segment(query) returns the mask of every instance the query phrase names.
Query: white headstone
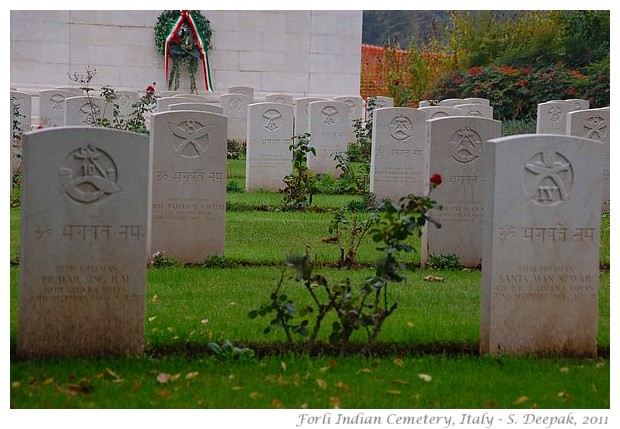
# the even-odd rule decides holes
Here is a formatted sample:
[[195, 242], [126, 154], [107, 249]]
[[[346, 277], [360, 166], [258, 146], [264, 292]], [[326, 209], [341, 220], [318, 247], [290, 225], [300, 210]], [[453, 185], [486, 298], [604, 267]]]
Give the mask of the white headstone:
[[277, 191], [284, 188], [283, 177], [291, 173], [292, 154], [289, 150], [289, 146], [292, 142], [293, 130], [293, 106], [289, 104], [265, 102], [250, 104], [248, 108], [248, 138], [246, 150], [246, 190], [262, 188]]
[[238, 92], [240, 93], [234, 93], [222, 94], [220, 97], [220, 105], [223, 109], [223, 113], [228, 119], [228, 139], [246, 143], [247, 135], [247, 119], [248, 105], [252, 103], [253, 96]]
[[131, 115], [134, 110], [133, 104], [137, 102], [140, 97], [137, 91], [118, 90], [120, 91], [116, 91], [117, 99], [121, 116], [127, 120], [129, 119]]
[[69, 97], [65, 99], [65, 120], [64, 122], [66, 126], [77, 126], [94, 125], [96, 118], [106, 118], [112, 121], [113, 115], [113, 108], [104, 98], [98, 97], [76, 96], [78, 97]]
[[424, 234], [421, 255], [422, 265], [425, 265], [430, 255], [456, 255], [464, 267], [477, 267], [481, 264], [482, 250], [483, 188], [487, 179], [481, 158], [483, 146], [487, 140], [501, 136], [501, 122], [484, 118], [462, 116], [441, 118], [427, 121], [430, 143], [430, 175], [437, 173], [443, 177], [443, 183], [433, 190], [433, 197], [442, 209], [432, 209], [431, 217], [442, 225], [440, 229], [428, 223]]
[[446, 106], [453, 107], [460, 104], [466, 104], [462, 98], [452, 98], [448, 99], [440, 100], [438, 104], [440, 106]]
[[160, 252], [183, 263], [201, 264], [210, 256], [224, 253], [225, 227], [226, 158], [227, 154], [226, 119], [223, 115], [206, 112], [182, 110], [157, 113], [151, 116], [151, 130], [150, 137], [153, 148], [152, 236], [150, 255]]
[[265, 101], [268, 102], [272, 102], [289, 104], [294, 105], [294, 99], [292, 95], [279, 93], [275, 93], [273, 94], [267, 94], [265, 97]]
[[394, 107], [394, 99], [390, 97], [384, 96], [373, 96], [367, 98], [366, 105], [366, 113], [365, 111], [367, 121], [372, 121], [373, 110], [386, 107]]
[[336, 168], [337, 164], [333, 156], [339, 153], [346, 156], [347, 144], [348, 108], [346, 104], [333, 101], [316, 101], [308, 104], [308, 109], [309, 113], [308, 117], [310, 138], [310, 146], [316, 149], [316, 156], [309, 155], [308, 160], [308, 168], [315, 173], [330, 173], [337, 178], [342, 172]]
[[59, 127], [34, 131], [25, 135], [21, 225], [20, 276], [17, 354], [23, 358], [67, 356], [86, 356], [139, 354], [143, 352], [144, 338], [145, 298], [149, 208], [149, 141], [145, 135], [94, 127]]
[[228, 87], [228, 93], [243, 94], [249, 96], [249, 103], [252, 103], [254, 100], [254, 88], [246, 86], [230, 86], [232, 87]]
[[477, 104], [462, 104], [454, 106], [464, 111], [466, 116], [473, 116], [486, 118], [493, 119], [493, 107], [489, 105]]
[[32, 98], [30, 94], [24, 92], [16, 91], [11, 91], [10, 96], [13, 101], [15, 107], [19, 109], [20, 116], [15, 119], [19, 122], [19, 127], [23, 132], [30, 131], [32, 127]]
[[445, 106], [431, 106], [427, 107], [421, 107], [417, 110], [424, 112], [428, 119], [434, 119], [451, 116], [467, 116], [465, 111], [461, 109], [455, 107]]
[[602, 158], [603, 162], [602, 197], [602, 213], [609, 213], [610, 209], [610, 111], [609, 107], [600, 109], [592, 109], [575, 111], [567, 113], [567, 134], [572, 136], [581, 137], [592, 139], [603, 143], [603, 154]]
[[473, 97], [463, 98], [463, 103], [461, 104], [475, 104], [490, 105], [490, 100], [485, 98]]
[[430, 101], [428, 100], [420, 100], [418, 106], [419, 108], [424, 107], [430, 107], [432, 105]]
[[55, 89], [41, 91], [39, 99], [40, 103], [39, 112], [40, 122], [43, 127], [55, 127], [64, 125], [65, 117], [65, 99], [69, 97], [73, 97], [74, 93], [71, 91]]
[[208, 97], [204, 95], [194, 94], [174, 94], [173, 97], [180, 97], [186, 99], [191, 99], [195, 101], [195, 102], [199, 102], [203, 103], [207, 102], [208, 98]]
[[575, 105], [572, 103], [564, 101], [551, 101], [543, 103], [539, 103], [537, 110], [537, 119], [536, 134], [566, 134], [566, 117], [567, 113], [575, 110]]
[[429, 148], [427, 143], [426, 122], [426, 115], [416, 109], [401, 107], [380, 109], [374, 112], [370, 174], [370, 191], [376, 196], [378, 201], [388, 198], [396, 205], [401, 197], [411, 194], [422, 195], [428, 191]]
[[165, 97], [157, 98], [157, 105], [156, 112], [163, 112], [168, 111], [171, 104], [186, 103], [196, 103], [196, 99], [187, 97], [175, 96], [171, 96], [169, 97]]
[[172, 104], [168, 106], [170, 110], [195, 110], [208, 112], [220, 114], [223, 114], [223, 108], [217, 105], [208, 103], [179, 103], [177, 104]]
[[308, 107], [309, 103], [316, 101], [327, 101], [323, 98], [311, 97], [302, 97], [295, 99], [294, 112], [294, 131], [295, 135], [301, 135], [309, 131], [309, 124], [308, 119], [309, 109]]
[[484, 160], [488, 174], [485, 192], [485, 215], [483, 235], [483, 286], [481, 308], [481, 354], [561, 354], [594, 356], [597, 352], [598, 300], [601, 177], [602, 173], [602, 145], [591, 140], [568, 136], [531, 134], [494, 139], [485, 143]]
[[588, 100], [582, 99], [567, 99], [563, 101], [569, 102], [573, 104], [573, 110], [586, 110], [590, 108], [590, 104]]
[[349, 124], [347, 134], [347, 142], [355, 142], [356, 138], [355, 121], [362, 121], [365, 115], [364, 110], [364, 101], [362, 97], [356, 96], [338, 96], [333, 98], [334, 101], [341, 102], [346, 104], [348, 108], [348, 120]]
[[84, 95], [84, 91], [79, 87], [71, 86], [60, 86], [53, 89], [63, 90], [68, 91], [73, 93], [73, 96], [82, 96]]

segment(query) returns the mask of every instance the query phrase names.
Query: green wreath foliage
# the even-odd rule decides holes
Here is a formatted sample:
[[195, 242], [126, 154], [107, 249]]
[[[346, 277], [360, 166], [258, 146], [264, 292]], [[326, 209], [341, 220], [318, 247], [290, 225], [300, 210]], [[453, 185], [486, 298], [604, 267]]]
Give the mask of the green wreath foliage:
[[[196, 86], [195, 77], [198, 67], [198, 62], [201, 56], [196, 42], [193, 37], [189, 28], [184, 23], [183, 26], [171, 43], [169, 48], [169, 52], [172, 65], [168, 83], [168, 89], [178, 89], [180, 82], [180, 65], [185, 64], [188, 68], [190, 76], [190, 92], [196, 92]], [[181, 10], [166, 10], [161, 13], [155, 26], [155, 41], [159, 53], [165, 54], [166, 39], [181, 14]], [[209, 21], [198, 11], [193, 10], [190, 13], [196, 25], [197, 31], [203, 42], [205, 49], [211, 49], [210, 43], [212, 32]]]

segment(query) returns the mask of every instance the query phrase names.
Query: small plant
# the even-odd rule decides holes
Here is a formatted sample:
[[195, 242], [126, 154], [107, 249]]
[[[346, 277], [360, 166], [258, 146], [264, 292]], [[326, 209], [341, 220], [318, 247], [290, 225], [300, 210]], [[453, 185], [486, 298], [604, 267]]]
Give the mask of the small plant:
[[242, 185], [235, 181], [231, 180], [232, 181], [227, 182], [226, 192], [231, 193], [244, 193], [245, 191]]
[[166, 255], [164, 251], [157, 251], [152, 255], [151, 260], [151, 265], [153, 268], [157, 268], [174, 267], [179, 265], [179, 262], [172, 258]]
[[203, 267], [208, 268], [232, 268], [236, 265], [234, 262], [222, 255], [212, 255], [205, 260]]
[[429, 268], [435, 270], [461, 270], [463, 267], [457, 255], [453, 254], [431, 254], [428, 258], [426, 265]]
[[323, 242], [337, 244], [340, 246], [340, 255], [337, 265], [342, 268], [352, 269], [357, 265], [357, 251], [367, 233], [378, 221], [378, 216], [376, 212], [371, 212], [368, 219], [364, 220], [360, 220], [356, 214], [342, 208], [336, 211], [328, 230], [332, 236], [323, 240]]
[[316, 149], [310, 146], [309, 133], [304, 133], [303, 135], [293, 136], [292, 139], [293, 143], [289, 145], [289, 149], [292, 153], [292, 173], [282, 178], [286, 185], [283, 191], [284, 194], [283, 205], [284, 210], [302, 210], [312, 206], [312, 197], [316, 190], [316, 184], [317, 180], [312, 171], [308, 169], [307, 164], [308, 152], [316, 156]]
[[[401, 273], [405, 269], [413, 269], [412, 264], [401, 263], [398, 256], [403, 252], [410, 252], [415, 249], [406, 241], [414, 234], [420, 235], [423, 227], [427, 221], [440, 226], [427, 215], [429, 210], [436, 207], [436, 203], [428, 196], [408, 195], [400, 200], [399, 207], [387, 200], [366, 231], [378, 245], [377, 250], [382, 252], [374, 274], [355, 286], [349, 278], [333, 285], [322, 274], [314, 274], [308, 250], [304, 255], [291, 255], [287, 260], [286, 266], [295, 270], [295, 281], [302, 284], [310, 296], [311, 305], [300, 307], [284, 292], [284, 281], [286, 277], [286, 267], [268, 301], [247, 314], [251, 319], [268, 316], [272, 318], [263, 332], [268, 335], [273, 329], [282, 329], [289, 343], [293, 343], [298, 335], [305, 339], [306, 352], [312, 353], [318, 341], [322, 323], [329, 314], [333, 317], [328, 342], [339, 347], [341, 356], [347, 353], [354, 332], [365, 331], [367, 338], [366, 351], [375, 344], [385, 321], [397, 309], [398, 303], [390, 301], [389, 286], [392, 282], [402, 282], [407, 278]], [[431, 190], [442, 182], [438, 174], [431, 176]], [[339, 227], [343, 222], [341, 217], [334, 221]]]
[[334, 156], [337, 166], [342, 172], [341, 176], [339, 178], [339, 182], [348, 184], [347, 189], [357, 195], [363, 195], [369, 193], [369, 175], [370, 167], [369, 163], [363, 164], [361, 173], [355, 169], [346, 155], [347, 154], [337, 153]]
[[246, 361], [254, 359], [256, 356], [254, 350], [246, 347], [241, 348], [234, 346], [228, 339], [221, 345], [215, 342], [211, 342], [207, 344], [207, 348], [212, 352], [214, 357], [220, 360], [231, 361]]
[[234, 139], [227, 139], [227, 159], [242, 159], [245, 157], [246, 149], [246, 144], [242, 141]]

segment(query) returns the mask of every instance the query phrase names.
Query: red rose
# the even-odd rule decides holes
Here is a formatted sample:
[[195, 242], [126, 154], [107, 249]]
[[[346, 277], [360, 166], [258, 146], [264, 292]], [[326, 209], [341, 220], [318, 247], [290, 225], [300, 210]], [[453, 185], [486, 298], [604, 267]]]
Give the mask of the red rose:
[[395, 86], [398, 86], [400, 82], [399, 80], [394, 80], [393, 83]]
[[436, 173], [434, 173], [430, 178], [430, 182], [435, 186], [437, 186], [441, 184], [442, 182], [442, 178], [440, 174]]
[[146, 90], [147, 92], [147, 93], [151, 94], [155, 92], [155, 90], [153, 86], [151, 85], [149, 85]]

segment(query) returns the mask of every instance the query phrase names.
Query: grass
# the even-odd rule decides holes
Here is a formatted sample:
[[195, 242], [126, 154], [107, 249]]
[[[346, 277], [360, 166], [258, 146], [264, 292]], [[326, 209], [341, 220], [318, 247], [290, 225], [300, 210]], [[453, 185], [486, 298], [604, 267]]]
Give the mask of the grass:
[[[230, 268], [178, 267], [151, 269], [147, 271], [145, 357], [106, 357], [90, 359], [38, 359], [20, 362], [13, 358], [10, 365], [11, 408], [170, 408], [267, 409], [271, 408], [348, 409], [523, 409], [538, 408], [567, 409], [610, 408], [610, 271], [603, 270], [600, 277], [598, 345], [600, 358], [522, 357], [482, 357], [478, 356], [481, 272], [418, 270], [407, 275], [407, 281], [390, 287], [390, 298], [399, 302], [399, 309], [387, 320], [379, 339], [380, 346], [371, 357], [355, 355], [340, 357], [327, 351], [311, 358], [286, 349], [283, 333], [262, 334], [268, 319], [249, 320], [247, 313], [267, 301], [280, 275], [285, 254], [310, 249], [313, 259], [323, 266], [318, 270], [334, 283], [347, 277], [358, 283], [372, 272], [369, 268], [375, 257], [374, 244], [368, 240], [359, 248], [360, 269], [344, 270], [329, 268], [338, 258], [338, 247], [322, 243], [333, 215], [330, 211], [357, 197], [342, 195], [316, 195], [315, 200], [326, 212], [281, 212], [273, 209], [281, 205], [282, 195], [270, 192], [228, 193], [225, 260], [231, 263]], [[13, 354], [16, 342], [20, 208], [10, 210], [10, 313], [10, 347]], [[208, 352], [208, 342], [222, 343], [229, 340], [237, 347], [250, 347], [258, 357], [239, 361], [219, 358]], [[608, 214], [601, 219], [601, 265], [609, 268], [610, 223]], [[300, 306], [307, 298], [298, 284], [290, 279], [285, 285], [287, 293]], [[240, 162], [229, 162], [229, 180], [244, 180]], [[428, 275], [444, 278], [438, 283], [423, 280]], [[363, 344], [363, 336], [354, 337], [355, 344]]]

